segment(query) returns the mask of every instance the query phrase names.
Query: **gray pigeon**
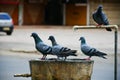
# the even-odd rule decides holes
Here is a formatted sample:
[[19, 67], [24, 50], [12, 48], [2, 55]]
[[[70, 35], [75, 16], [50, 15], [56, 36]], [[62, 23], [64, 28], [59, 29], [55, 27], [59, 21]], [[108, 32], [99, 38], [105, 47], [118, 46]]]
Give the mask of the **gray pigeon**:
[[52, 48], [52, 47], [45, 44], [40, 38], [37, 34], [38, 33], [32, 33], [31, 37], [32, 36], [34, 38], [35, 42], [35, 47], [39, 52], [43, 54], [43, 57], [41, 58], [42, 60], [46, 59], [47, 54], [51, 54]]
[[80, 39], [81, 41], [81, 51], [86, 55], [90, 57], [86, 59], [91, 60], [89, 59], [93, 56], [103, 57], [101, 58], [108, 59], [105, 57], [104, 56], [108, 55], [105, 53], [101, 52], [96, 49], [89, 46], [89, 44], [88, 46], [84, 37], [80, 37], [79, 41]]
[[[101, 5], [99, 5], [97, 9], [92, 15], [94, 21], [99, 25], [109, 25], [109, 22], [107, 17], [103, 11], [102, 10], [103, 6]], [[111, 28], [106, 28], [107, 31], [112, 31]]]
[[64, 58], [62, 57], [65, 57], [64, 61], [65, 59], [66, 61], [67, 56], [71, 56], [69, 55], [73, 56], [77, 56], [75, 53], [78, 51], [76, 50], [72, 50], [66, 47], [63, 47], [58, 44], [57, 43], [54, 37], [55, 36], [49, 36], [49, 38], [47, 39], [51, 40], [52, 44], [52, 54], [57, 56], [59, 60], [60, 57]]

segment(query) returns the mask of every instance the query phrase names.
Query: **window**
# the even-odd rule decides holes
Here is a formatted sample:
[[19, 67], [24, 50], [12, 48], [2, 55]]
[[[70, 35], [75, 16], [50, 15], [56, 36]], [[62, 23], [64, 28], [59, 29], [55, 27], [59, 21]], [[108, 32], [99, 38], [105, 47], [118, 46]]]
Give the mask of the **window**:
[[9, 16], [5, 14], [0, 14], [0, 19], [5, 20], [10, 20], [10, 16]]

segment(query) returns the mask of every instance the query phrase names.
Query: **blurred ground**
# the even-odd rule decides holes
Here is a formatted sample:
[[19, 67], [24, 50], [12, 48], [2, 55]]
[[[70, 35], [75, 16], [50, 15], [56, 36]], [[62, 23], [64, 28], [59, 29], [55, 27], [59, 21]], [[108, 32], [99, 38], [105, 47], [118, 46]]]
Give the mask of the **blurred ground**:
[[[92, 78], [91, 80], [114, 80], [114, 31], [110, 32], [107, 31], [102, 29], [102, 30], [95, 29], [89, 30], [84, 30], [84, 29], [76, 31], [73, 30], [72, 27], [58, 26], [23, 26], [19, 27], [15, 27], [15, 29], [12, 35], [13, 36], [8, 36], [4, 33], [0, 33], [0, 73], [0, 79], [4, 80], [30, 80], [30, 78], [26, 79], [22, 78], [23, 79], [15, 78], [12, 75], [16, 73], [20, 73], [23, 71], [24, 74], [26, 70], [26, 73], [29, 73], [29, 64], [27, 63], [29, 60], [38, 58], [42, 56], [42, 55], [37, 52], [34, 46], [34, 41], [32, 37], [30, 37], [31, 33], [34, 32], [38, 33], [41, 38], [46, 44], [51, 45], [51, 43], [48, 39], [48, 38], [50, 35], [54, 35], [58, 43], [69, 48], [78, 50], [78, 56], [77, 58], [82, 58], [86, 57], [85, 55], [81, 53], [80, 48], [80, 44], [79, 40], [80, 36], [84, 36], [86, 39], [88, 44], [92, 46], [93, 47], [97, 48], [97, 49], [107, 53], [108, 54], [107, 58], [109, 58], [106, 60], [101, 58], [95, 57], [91, 58], [96, 62], [94, 64]], [[119, 37], [120, 33], [119, 31], [118, 40], [118, 71], [119, 75], [120, 69], [119, 70], [120, 64], [120, 35]], [[6, 73], [8, 73], [9, 71], [10, 75], [8, 74], [5, 78]], [[50, 57], [56, 57], [54, 56], [47, 56]], [[74, 58], [76, 57], [68, 57], [70, 58]], [[21, 70], [20, 66], [21, 67], [24, 66]], [[118, 79], [120, 79], [120, 76], [118, 76]], [[17, 63], [20, 65], [14, 65], [17, 64]], [[13, 69], [13, 72], [10, 70]], [[11, 65], [11, 69], [9, 66]], [[15, 67], [12, 68], [12, 65], [13, 66]], [[14, 63], [9, 63], [12, 62]], [[19, 62], [20, 62], [22, 63], [18, 63]], [[25, 63], [26, 61], [26, 65]], [[23, 63], [25, 64], [22, 64]], [[4, 68], [1, 68], [2, 67]], [[4, 79], [3, 78], [4, 76]]]

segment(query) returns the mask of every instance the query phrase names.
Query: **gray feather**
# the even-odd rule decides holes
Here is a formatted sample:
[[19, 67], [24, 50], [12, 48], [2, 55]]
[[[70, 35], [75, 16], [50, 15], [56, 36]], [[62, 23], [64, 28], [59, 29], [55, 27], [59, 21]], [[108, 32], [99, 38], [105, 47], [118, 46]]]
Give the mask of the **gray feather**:
[[[102, 5], [99, 5], [97, 9], [92, 15], [94, 21], [99, 25], [109, 25], [109, 23], [108, 19], [106, 15], [102, 10], [103, 6], [102, 8]], [[111, 28], [106, 28], [107, 31], [112, 31]]]
[[104, 57], [106, 54], [107, 56], [107, 54], [100, 51], [99, 51], [95, 48], [90, 47], [86, 42], [85, 38], [84, 37], [80, 37], [79, 41], [80, 39], [81, 41], [81, 51], [86, 55], [90, 57], [95, 56], [101, 57], [106, 59], [106, 57]]
[[34, 38], [35, 44], [35, 48], [41, 53], [46, 56], [48, 55], [46, 54], [51, 54], [52, 50], [52, 47], [45, 44], [37, 34], [38, 33], [32, 33], [32, 35], [30, 35]]
[[52, 50], [52, 48], [51, 47], [47, 45], [42, 42], [38, 42], [40, 43], [36, 44], [36, 49], [42, 53], [43, 54], [50, 54]]
[[63, 47], [58, 44], [57, 43], [54, 37], [55, 36], [49, 36], [49, 40], [51, 40], [52, 44], [52, 54], [57, 56], [60, 57], [65, 57], [66, 59], [66, 57], [71, 55], [72, 56], [78, 56], [74, 53], [78, 52], [76, 50], [72, 50], [66, 47]]

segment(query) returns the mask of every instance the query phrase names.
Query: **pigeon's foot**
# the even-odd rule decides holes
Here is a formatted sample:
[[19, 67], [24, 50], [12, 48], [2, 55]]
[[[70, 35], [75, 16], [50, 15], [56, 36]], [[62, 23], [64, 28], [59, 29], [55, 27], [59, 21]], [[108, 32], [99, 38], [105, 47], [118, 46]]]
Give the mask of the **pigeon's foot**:
[[46, 60], [46, 58], [37, 58], [40, 60]]
[[101, 27], [102, 25], [101, 24], [97, 24], [96, 27]]
[[44, 56], [40, 59], [42, 60], [46, 60], [46, 55], [42, 55]]
[[41, 60], [46, 60], [46, 58], [41, 58]]
[[84, 60], [91, 60], [89, 56], [88, 58], [84, 58]]

